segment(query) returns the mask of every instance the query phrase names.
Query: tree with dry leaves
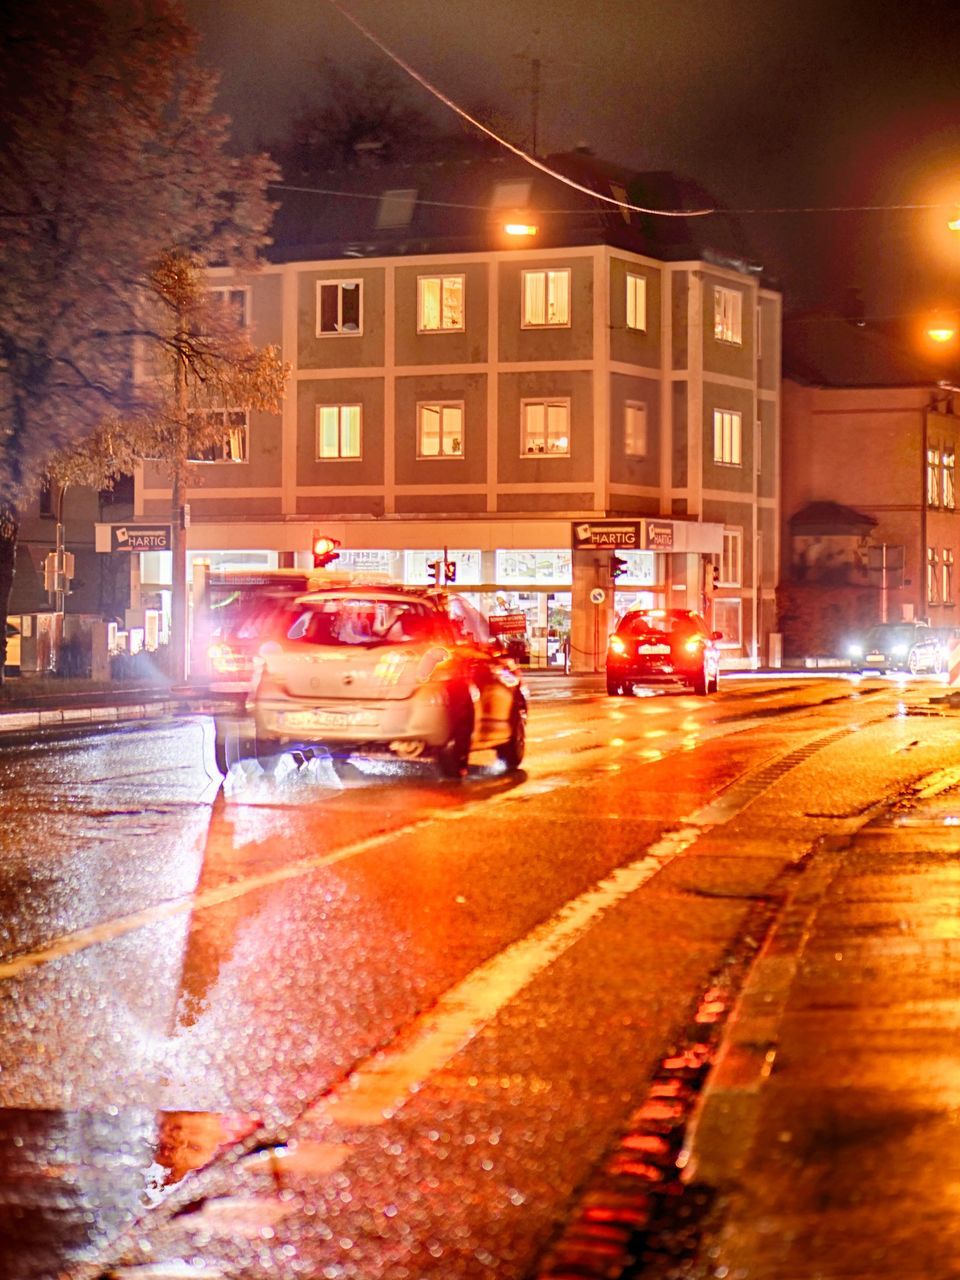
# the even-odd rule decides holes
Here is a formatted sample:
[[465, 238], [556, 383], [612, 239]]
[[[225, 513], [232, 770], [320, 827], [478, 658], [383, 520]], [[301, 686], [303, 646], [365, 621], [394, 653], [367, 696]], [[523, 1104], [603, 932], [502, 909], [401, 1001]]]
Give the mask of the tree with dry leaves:
[[[217, 78], [197, 60], [197, 39], [176, 0], [55, 0], [41, 6], [29, 0], [12, 0], [0, 53], [0, 99], [4, 101], [5, 125], [0, 141], [0, 646], [12, 578], [20, 509], [45, 474], [70, 454], [78, 459], [104, 423], [155, 428], [169, 417], [184, 359], [196, 375], [197, 396], [248, 387], [250, 407], [275, 404], [279, 359], [275, 352], [256, 353], [245, 334], [198, 334], [200, 302], [171, 297], [170, 264], [187, 264], [193, 295], [200, 298], [204, 268], [219, 263], [254, 271], [273, 213], [266, 188], [277, 175], [268, 158], [230, 155], [227, 119], [214, 111]], [[135, 378], [135, 354], [165, 365], [173, 380]], [[176, 413], [187, 419], [190, 392]], [[257, 368], [267, 383], [258, 388]]]

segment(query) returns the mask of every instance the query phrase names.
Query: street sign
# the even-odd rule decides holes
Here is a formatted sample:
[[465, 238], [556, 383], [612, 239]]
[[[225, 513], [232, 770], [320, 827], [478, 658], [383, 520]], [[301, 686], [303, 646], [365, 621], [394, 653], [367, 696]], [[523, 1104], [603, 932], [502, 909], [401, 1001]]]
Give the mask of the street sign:
[[590, 601], [595, 605], [599, 605], [603, 603], [606, 597], [606, 593], [603, 588], [595, 587], [590, 591]]
[[110, 526], [111, 541], [110, 550], [123, 552], [166, 551], [171, 549], [171, 525], [144, 525], [122, 524]]

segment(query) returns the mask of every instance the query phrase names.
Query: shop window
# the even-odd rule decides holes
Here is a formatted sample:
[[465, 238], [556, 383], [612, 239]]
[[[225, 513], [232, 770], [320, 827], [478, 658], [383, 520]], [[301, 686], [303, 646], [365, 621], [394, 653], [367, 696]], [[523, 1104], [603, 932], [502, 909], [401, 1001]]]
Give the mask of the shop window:
[[712, 603], [712, 628], [721, 632], [722, 636], [721, 645], [728, 647], [742, 647], [741, 627], [742, 623], [742, 601], [738, 599], [714, 599]]

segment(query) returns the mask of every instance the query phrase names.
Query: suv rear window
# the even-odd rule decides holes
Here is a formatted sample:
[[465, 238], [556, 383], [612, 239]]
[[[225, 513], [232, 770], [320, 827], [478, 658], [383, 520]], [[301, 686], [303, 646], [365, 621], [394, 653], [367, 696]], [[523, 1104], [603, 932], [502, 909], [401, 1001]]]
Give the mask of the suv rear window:
[[697, 618], [688, 614], [639, 613], [626, 613], [617, 627], [618, 634], [633, 637], [652, 634], [665, 636], [690, 635], [696, 632], [701, 632], [702, 628]]

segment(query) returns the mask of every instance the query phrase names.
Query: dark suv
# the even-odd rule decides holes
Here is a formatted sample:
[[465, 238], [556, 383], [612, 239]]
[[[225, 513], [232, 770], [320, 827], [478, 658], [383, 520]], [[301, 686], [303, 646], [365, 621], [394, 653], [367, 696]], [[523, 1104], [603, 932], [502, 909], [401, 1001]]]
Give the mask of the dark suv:
[[939, 633], [927, 625], [913, 622], [879, 624], [872, 628], [861, 642], [851, 646], [850, 653], [854, 663], [861, 671], [870, 670], [888, 671], [903, 670], [915, 674], [924, 670], [940, 673], [944, 659], [944, 650]]
[[623, 616], [609, 640], [606, 663], [607, 694], [617, 695], [631, 691], [634, 684], [689, 686], [695, 694], [702, 695], [717, 691], [719, 682], [719, 650], [716, 644], [722, 633], [709, 631], [702, 616], [692, 611], [680, 609], [631, 610]]

